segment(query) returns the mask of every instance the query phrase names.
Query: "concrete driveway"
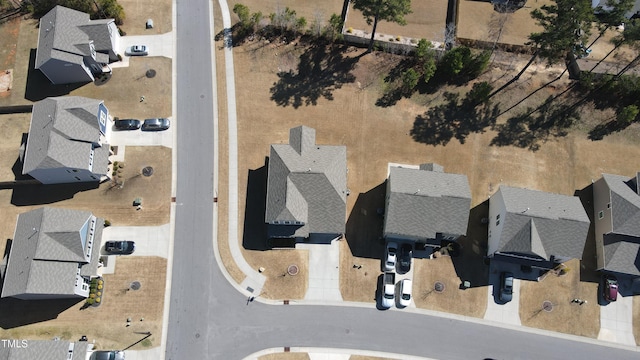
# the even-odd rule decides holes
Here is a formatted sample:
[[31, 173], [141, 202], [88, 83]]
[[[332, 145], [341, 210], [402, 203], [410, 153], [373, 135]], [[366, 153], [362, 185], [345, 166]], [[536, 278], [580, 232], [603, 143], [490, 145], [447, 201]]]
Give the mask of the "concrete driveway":
[[601, 327], [598, 335], [598, 339], [628, 345], [636, 345], [633, 333], [633, 327], [632, 323], [633, 317], [633, 296], [627, 296], [624, 297], [619, 294], [616, 302], [612, 302], [606, 305], [600, 307], [600, 318]]
[[173, 32], [165, 33], [166, 34], [154, 35], [124, 36], [120, 38], [119, 52], [122, 56], [122, 61], [109, 64], [112, 68], [125, 67], [129, 66], [130, 56], [126, 55], [126, 49], [133, 45], [146, 45], [148, 50], [148, 56], [162, 56], [172, 58], [175, 51], [175, 44]]
[[136, 250], [132, 256], [156, 256], [168, 258], [169, 250], [170, 224], [158, 226], [111, 226], [104, 229], [102, 238], [104, 242], [111, 240], [133, 240], [136, 244]]
[[[112, 131], [110, 132], [109, 139], [109, 144], [115, 146], [163, 146], [171, 148], [173, 145], [173, 141], [175, 125], [172, 118], [169, 118], [171, 122], [169, 130], [159, 131], [124, 130], [120, 131], [113, 129], [113, 122], [111, 122]], [[144, 121], [144, 119], [140, 119], [139, 120]]]
[[511, 301], [506, 303], [499, 302], [500, 275], [501, 271], [499, 270], [492, 263], [491, 267], [489, 283], [493, 286], [488, 286], [487, 297], [487, 308], [484, 317], [484, 319], [511, 325], [521, 325], [521, 321], [519, 315], [519, 300], [520, 284], [521, 280], [514, 278], [513, 291], [513, 296]]

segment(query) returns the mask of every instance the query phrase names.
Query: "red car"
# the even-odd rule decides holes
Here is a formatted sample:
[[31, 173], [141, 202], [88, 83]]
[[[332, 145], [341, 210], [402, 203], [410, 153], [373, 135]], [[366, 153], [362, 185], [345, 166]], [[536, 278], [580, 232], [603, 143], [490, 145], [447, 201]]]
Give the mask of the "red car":
[[610, 276], [606, 276], [604, 277], [603, 288], [603, 295], [604, 299], [611, 302], [617, 300], [618, 290], [618, 283], [616, 279], [614, 277]]

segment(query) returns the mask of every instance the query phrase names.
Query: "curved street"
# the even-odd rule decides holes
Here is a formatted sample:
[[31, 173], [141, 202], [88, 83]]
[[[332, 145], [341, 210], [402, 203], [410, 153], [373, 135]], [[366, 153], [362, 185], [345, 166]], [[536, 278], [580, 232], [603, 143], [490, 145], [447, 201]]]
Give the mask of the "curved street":
[[[303, 347], [324, 347], [381, 351], [440, 359], [529, 359], [611, 358], [616, 359], [638, 359], [638, 352], [628, 347], [604, 346], [591, 340], [508, 326], [493, 326], [481, 321], [397, 311], [379, 311], [370, 305], [348, 306], [271, 305], [256, 301], [248, 302], [247, 297], [228, 282], [216, 260], [214, 249], [215, 219], [215, 187], [214, 164], [216, 144], [214, 131], [217, 120], [216, 87], [213, 35], [213, 12], [220, 9], [210, 0], [176, 0], [176, 30], [177, 118], [181, 120], [177, 132], [177, 167], [174, 244], [170, 304], [165, 358], [171, 360], [196, 359], [241, 359], [266, 348]], [[231, 163], [231, 174], [237, 177], [237, 164]], [[236, 111], [229, 103], [229, 111]], [[234, 68], [228, 64], [227, 71]]]

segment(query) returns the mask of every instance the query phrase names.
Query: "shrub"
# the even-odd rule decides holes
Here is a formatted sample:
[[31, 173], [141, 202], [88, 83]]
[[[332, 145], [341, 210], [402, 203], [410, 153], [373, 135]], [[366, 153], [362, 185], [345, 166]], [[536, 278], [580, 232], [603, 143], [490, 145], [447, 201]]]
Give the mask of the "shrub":
[[111, 222], [109, 220], [105, 220], [104, 223], [104, 227], [106, 227], [111, 226]]
[[98, 285], [97, 288], [99, 290], [103, 289], [103, 285]]
[[396, 38], [396, 41], [401, 41], [402, 37], [401, 39], [401, 36], [396, 36], [395, 40]]
[[348, 33], [353, 33], [353, 28], [351, 27], [350, 26], [347, 30]]
[[95, 302], [98, 303], [102, 302], [101, 301], [101, 297], [97, 297], [96, 299], [95, 297]]
[[96, 299], [91, 298], [87, 298], [89, 299], [86, 299], [86, 303], [90, 305], [94, 304], [95, 300]]

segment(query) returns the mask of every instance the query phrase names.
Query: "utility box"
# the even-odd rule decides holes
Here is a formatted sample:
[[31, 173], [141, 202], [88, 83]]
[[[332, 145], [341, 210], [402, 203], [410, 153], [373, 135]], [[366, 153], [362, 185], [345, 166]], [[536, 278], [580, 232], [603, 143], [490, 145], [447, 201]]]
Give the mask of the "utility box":
[[153, 27], [153, 21], [152, 19], [148, 19], [146, 22], [146, 29], [152, 29]]

